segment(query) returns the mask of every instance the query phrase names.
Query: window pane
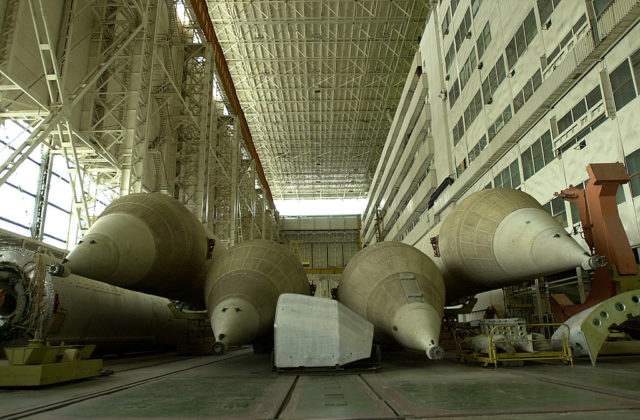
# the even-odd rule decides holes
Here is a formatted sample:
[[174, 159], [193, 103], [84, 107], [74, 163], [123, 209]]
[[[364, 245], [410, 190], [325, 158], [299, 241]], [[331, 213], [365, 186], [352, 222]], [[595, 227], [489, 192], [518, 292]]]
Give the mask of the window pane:
[[631, 62], [637, 86], [636, 85], [639, 94], [640, 92], [640, 49], [638, 49], [631, 57]]
[[521, 156], [523, 171], [524, 179], [526, 180], [530, 178], [535, 172], [534, 170], [532, 157], [530, 148], [528, 148]]
[[508, 67], [510, 68], [514, 67], [513, 66], [517, 61], [516, 44], [515, 36], [508, 45], [505, 52], [507, 57]]
[[553, 5], [552, 0], [537, 0], [538, 12], [539, 12], [540, 20], [542, 24], [546, 23], [551, 14], [553, 10]]
[[517, 112], [518, 112], [521, 107], [523, 106], [524, 102], [523, 92], [521, 90], [514, 98], [514, 111]]
[[581, 28], [587, 20], [586, 14], [583, 14], [573, 27], [573, 33], [576, 34], [578, 33]]
[[631, 74], [628, 61], [627, 59], [613, 71], [609, 75], [614, 96], [617, 111], [622, 108], [622, 107], [635, 98], [636, 94], [631, 78]]
[[563, 116], [559, 121], [558, 119], [558, 132], [561, 133], [565, 131], [573, 122], [571, 114], [571, 112], [569, 112]]
[[517, 188], [521, 183], [518, 160], [517, 159], [510, 165], [509, 169], [511, 176], [511, 180], [510, 180], [512, 189], [513, 188]]
[[600, 85], [598, 85], [586, 96], [586, 100], [588, 108], [591, 109], [602, 99]]
[[564, 227], [568, 226], [566, 215], [566, 211], [564, 201], [559, 197], [557, 197], [552, 200], [551, 204], [554, 218]]
[[[519, 30], [516, 32], [515, 39], [517, 53], [517, 57], [519, 57], [523, 54], [526, 49], [527, 45], [526, 43], [524, 30], [521, 26]], [[512, 65], [510, 65], [511, 69]]]
[[68, 233], [69, 227], [69, 221], [70, 215], [54, 207], [49, 206], [47, 210], [44, 232], [46, 234], [54, 237], [60, 240], [65, 241]]
[[538, 69], [536, 73], [533, 76], [531, 80], [532, 80], [533, 87], [534, 91], [538, 89], [538, 88], [542, 83], [542, 77], [540, 69]]
[[580, 223], [580, 219], [579, 208], [577, 204], [573, 202], [570, 202], [570, 206], [572, 222], [573, 224]]
[[501, 55], [496, 63], [495, 69], [496, 67], [497, 81], [497, 85], [498, 85], [503, 81], [506, 76], [506, 71], [504, 65], [504, 61], [502, 56]]
[[451, 0], [451, 12], [452, 16], [454, 15], [456, 10], [458, 6], [459, 0]]
[[502, 178], [502, 173], [500, 173], [494, 178], [494, 182], [495, 188], [502, 188], [502, 181], [501, 176]]
[[511, 107], [512, 106], [508, 105], [507, 106], [503, 112], [503, 119], [505, 125], [510, 120], [512, 116]]
[[482, 91], [485, 103], [488, 103], [489, 98], [493, 97], [492, 96], [489, 85], [489, 78], [488, 78], [484, 80], [482, 84]]
[[524, 96], [524, 100], [526, 101], [530, 98], [533, 93], [533, 86], [531, 80], [528, 80], [523, 89]]
[[618, 205], [624, 203], [626, 200], [623, 187], [621, 186], [623, 185], [619, 185], [619, 186], [616, 193], [616, 201]]
[[584, 100], [582, 100], [572, 109], [573, 121], [578, 121], [579, 118], [586, 113], [586, 105]]
[[533, 157], [534, 171], [537, 172], [543, 167], [544, 167], [544, 160], [541, 142], [541, 140], [537, 140], [532, 146], [531, 148]]
[[542, 146], [545, 165], [550, 163], [554, 158], [553, 148], [550, 131], [547, 131], [540, 139]]
[[[526, 18], [524, 22], [524, 28], [526, 39], [526, 44], [529, 45], [537, 34], [537, 28], [534, 10], [532, 9], [529, 14]], [[521, 55], [520, 51], [518, 55]]]
[[488, 128], [488, 136], [490, 142], [495, 136], [496, 134], [496, 130], [495, 125], [496, 124], [492, 125]]
[[480, 139], [478, 143], [480, 150], [482, 150], [487, 146], [487, 142], [486, 137], [484, 134]]
[[[630, 175], [632, 175], [640, 170], [640, 148], [626, 157], [626, 161], [627, 169]], [[630, 181], [630, 186], [633, 198], [640, 195], [640, 175], [632, 177]]]
[[604, 12], [612, 2], [612, 0], [593, 0], [593, 3], [596, 15], [598, 16]]

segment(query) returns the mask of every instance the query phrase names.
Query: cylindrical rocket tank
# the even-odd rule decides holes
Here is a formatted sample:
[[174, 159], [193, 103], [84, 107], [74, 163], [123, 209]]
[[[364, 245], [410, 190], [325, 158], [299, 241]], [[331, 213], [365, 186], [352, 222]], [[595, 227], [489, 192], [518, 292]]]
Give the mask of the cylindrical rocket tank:
[[50, 275], [45, 267], [56, 260], [43, 254], [20, 248], [0, 248], [0, 292], [3, 297], [0, 301], [0, 340], [3, 344], [20, 345], [36, 336], [51, 343], [86, 344], [96, 344], [99, 352], [112, 351], [152, 350], [174, 347], [188, 339], [188, 320], [176, 318], [169, 307], [170, 300], [124, 289], [71, 274], [64, 278]]
[[338, 300], [374, 324], [376, 337], [379, 341], [392, 339], [407, 348], [425, 351], [429, 358], [438, 359], [444, 357], [444, 352], [438, 345], [442, 315], [444, 310], [445, 294], [443, 281], [437, 267], [424, 253], [409, 245], [398, 242], [380, 242], [366, 248], [355, 255], [349, 262], [344, 272], [344, 277], [338, 289]]
[[490, 290], [553, 273], [581, 266], [586, 269], [592, 269], [602, 264], [602, 260], [587, 253], [532, 196], [516, 189], [486, 189], [474, 193], [462, 200], [443, 221], [440, 228], [438, 241], [440, 257], [434, 260], [440, 268], [445, 280], [447, 296], [449, 300], [483, 291]]
[[209, 240], [204, 228], [193, 214], [182, 204], [169, 196], [159, 193], [128, 195], [115, 200], [108, 206], [82, 239], [66, 258], [64, 266], [75, 274], [129, 289], [199, 305], [204, 304], [203, 291]]
[[275, 242], [267, 240], [253, 240], [238, 244], [225, 251], [223, 255], [215, 260], [207, 276], [205, 288], [205, 296], [207, 308], [216, 340], [213, 351], [222, 352], [227, 346], [248, 344], [272, 333], [277, 301], [280, 294], [287, 293], [309, 294], [309, 284], [305, 273], [299, 260], [288, 248]]

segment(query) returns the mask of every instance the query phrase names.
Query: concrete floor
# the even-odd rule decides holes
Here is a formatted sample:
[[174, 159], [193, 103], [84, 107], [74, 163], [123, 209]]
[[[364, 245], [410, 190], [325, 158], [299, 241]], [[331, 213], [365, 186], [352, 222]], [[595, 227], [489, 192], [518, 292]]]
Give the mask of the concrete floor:
[[336, 418], [342, 419], [387, 418], [441, 418], [462, 417], [485, 418], [552, 418], [609, 419], [640, 418], [640, 357], [603, 358], [594, 369], [586, 360], [578, 360], [573, 368], [559, 363], [529, 363], [521, 367], [482, 368], [477, 365], [463, 365], [450, 360], [430, 361], [420, 355], [404, 352], [386, 353], [380, 371], [357, 374], [327, 375], [282, 375], [272, 372], [269, 355], [255, 355], [247, 348], [221, 356], [193, 357], [158, 355], [105, 361], [105, 367], [114, 370], [114, 375], [36, 390], [0, 389], [0, 418], [36, 417], [41, 418], [212, 418], [245, 419], [274, 418], [287, 419]]

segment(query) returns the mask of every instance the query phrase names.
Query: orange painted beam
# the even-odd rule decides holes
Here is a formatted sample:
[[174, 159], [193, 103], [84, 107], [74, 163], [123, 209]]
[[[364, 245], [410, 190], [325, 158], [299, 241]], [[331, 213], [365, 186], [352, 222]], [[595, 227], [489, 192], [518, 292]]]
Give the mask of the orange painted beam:
[[228, 66], [227, 62], [220, 44], [218, 40], [209, 14], [207, 5], [205, 0], [191, 0], [191, 4], [195, 13], [199, 24], [207, 40], [212, 44], [214, 51], [214, 59], [219, 78], [233, 111], [239, 119], [241, 132], [246, 146], [249, 152], [256, 164], [256, 170], [271, 208], [275, 210], [275, 204], [258, 155], [253, 142], [251, 133], [239, 100], [237, 94]]

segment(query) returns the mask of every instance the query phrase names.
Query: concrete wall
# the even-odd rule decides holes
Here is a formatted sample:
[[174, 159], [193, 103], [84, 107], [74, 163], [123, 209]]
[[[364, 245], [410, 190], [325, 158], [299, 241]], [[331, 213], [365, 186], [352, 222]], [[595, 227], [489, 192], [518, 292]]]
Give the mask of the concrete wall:
[[[586, 164], [598, 162], [624, 162], [626, 156], [640, 148], [640, 124], [633, 118], [640, 113], [640, 80], [633, 79], [637, 97], [616, 112], [608, 82], [610, 72], [640, 48], [640, 7], [635, 0], [615, 0], [609, 10], [596, 21], [589, 1], [562, 0], [550, 16], [551, 25], [541, 21], [535, 0], [512, 1], [506, 9], [503, 2], [483, 1], [472, 21], [469, 37], [463, 37], [450, 68], [446, 70], [445, 57], [467, 10], [471, 8], [471, 0], [460, 1], [446, 34], [442, 32], [442, 22], [451, 2], [444, 0], [433, 6], [417, 54], [422, 70], [423, 84], [429, 87], [423, 103], [409, 105], [431, 110], [428, 134], [432, 137], [433, 151], [426, 166], [435, 173], [437, 186], [448, 176], [456, 180], [434, 201], [432, 209], [411, 209], [403, 203], [371, 202], [363, 217], [362, 233], [365, 245], [375, 241], [375, 208], [397, 207], [412, 213], [413, 223], [405, 224], [403, 219], [383, 221], [384, 240], [399, 240], [415, 246], [432, 256], [430, 237], [437, 235], [440, 222], [459, 201], [471, 193], [493, 184], [494, 178], [514, 162], [518, 162], [520, 187], [544, 205], [553, 199], [553, 193], [587, 180]], [[481, 113], [467, 127], [458, 143], [454, 145], [453, 129], [501, 56], [504, 60], [506, 76], [492, 95], [490, 105], [484, 97]], [[521, 156], [545, 131], [552, 131], [555, 156], [552, 161], [525, 181]], [[488, 21], [492, 39], [476, 66], [454, 105], [450, 106], [450, 92], [472, 50], [477, 53], [477, 39]], [[622, 186], [625, 201], [617, 206], [632, 246], [640, 246], [639, 216], [640, 197], [632, 198], [629, 185]], [[536, 32], [512, 68], [507, 65], [506, 48], [533, 8], [536, 20]], [[604, 97], [561, 134], [556, 123], [596, 86], [600, 86]], [[469, 153], [507, 106], [510, 106], [512, 117], [470, 164]], [[513, 101], [538, 69], [543, 81], [516, 113]], [[600, 57], [596, 56], [591, 26], [602, 29], [612, 21], [615, 27], [603, 44], [609, 43]], [[410, 188], [400, 183], [386, 185], [375, 178], [369, 195], [373, 201], [394, 188], [400, 188], [394, 196], [401, 197]], [[582, 139], [584, 145], [569, 148], [560, 154], [560, 149], [604, 114], [606, 120]], [[417, 155], [400, 158], [391, 168], [392, 159], [381, 160], [376, 174], [403, 170], [403, 166]], [[385, 150], [403, 142], [405, 133], [390, 134]], [[433, 199], [433, 190], [425, 192], [418, 190], [416, 200]], [[571, 220], [570, 205], [565, 203], [569, 231], [578, 220]], [[403, 95], [397, 113], [408, 113], [401, 106], [410, 99]], [[456, 166], [466, 167], [456, 174]]]

